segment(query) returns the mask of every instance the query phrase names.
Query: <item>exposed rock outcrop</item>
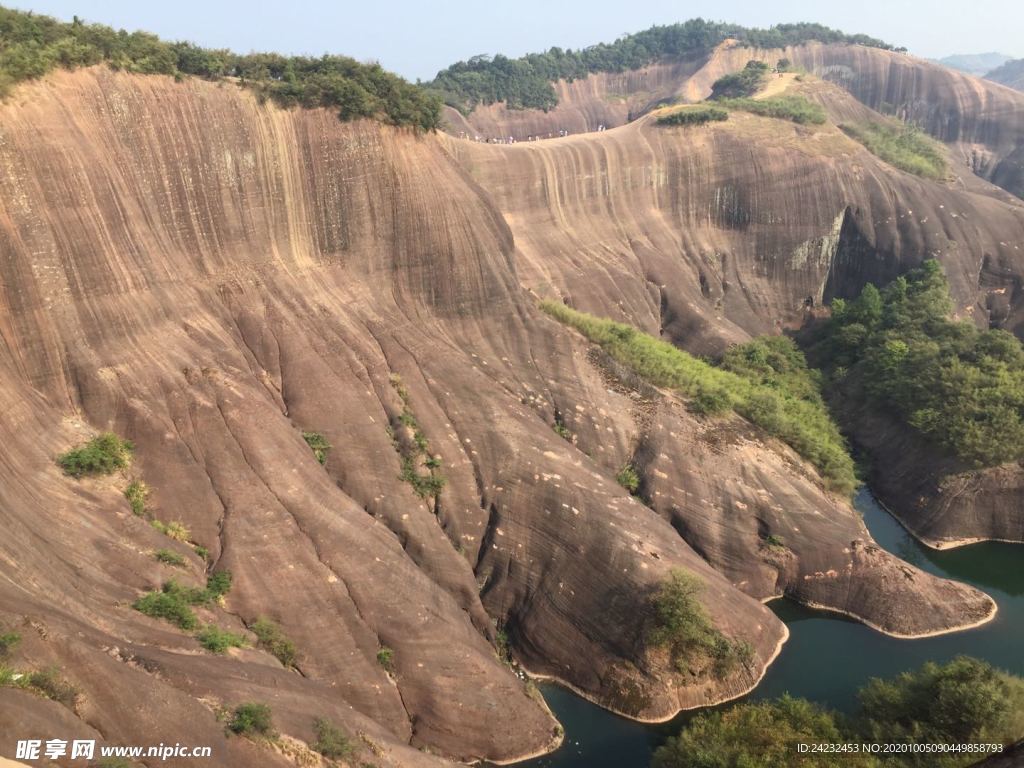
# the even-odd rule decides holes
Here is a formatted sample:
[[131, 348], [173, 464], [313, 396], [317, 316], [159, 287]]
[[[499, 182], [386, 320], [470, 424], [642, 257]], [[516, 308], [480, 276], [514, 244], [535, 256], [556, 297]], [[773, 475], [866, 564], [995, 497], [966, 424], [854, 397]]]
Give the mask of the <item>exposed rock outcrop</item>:
[[[649, 408], [577, 338], [536, 310], [521, 282], [706, 348], [797, 318], [806, 299], [855, 287], [836, 250], [848, 221], [882, 253], [873, 269], [889, 275], [932, 239], [925, 217], [963, 250], [986, 249], [1014, 265], [1022, 212], [989, 196], [957, 193], [902, 178], [832, 133], [824, 159], [798, 151], [797, 134], [745, 120], [749, 137], [711, 133], [692, 143], [643, 123], [595, 137], [524, 147], [484, 147], [362, 123], [343, 125], [328, 111], [281, 111], [230, 85], [134, 76], [97, 69], [58, 74], [20, 90], [0, 110], [0, 432], [1, 622], [24, 635], [15, 662], [33, 668], [55, 663], [82, 692], [74, 707], [0, 696], [0, 730], [6, 739], [31, 723], [68, 723], [113, 743], [175, 742], [184, 734], [215, 749], [220, 766], [289, 764], [289, 757], [225, 735], [215, 710], [249, 700], [270, 703], [280, 732], [309, 743], [316, 716], [338, 722], [379, 765], [430, 766], [449, 758], [507, 760], [551, 748], [557, 724], [494, 652], [498, 624], [528, 669], [557, 677], [606, 705], [647, 720], [732, 697], [752, 687], [784, 638], [786, 628], [758, 599], [780, 593], [845, 611], [896, 634], [946, 631], [989, 614], [993, 603], [980, 592], [923, 574], [876, 549], [848, 503], [825, 494], [813, 472], [786, 449], [741, 423], [705, 424], [667, 394], [649, 393]], [[276, 619], [300, 650], [295, 672], [257, 647], [212, 657], [188, 634], [131, 610], [132, 600], [169, 577], [201, 585], [206, 563], [131, 514], [122, 493], [127, 477], [78, 481], [61, 475], [53, 457], [100, 429], [112, 429], [136, 443], [134, 474], [152, 486], [151, 514], [181, 523], [235, 581], [223, 605], [203, 610], [202, 619], [240, 632], [260, 614]], [[651, 594], [674, 567], [699, 574], [706, 613], [724, 635], [752, 646], [752, 662], [721, 678], [683, 679], [644, 645]], [[392, 434], [410, 407], [448, 481], [437, 499], [422, 500], [404, 481]], [[642, 456], [651, 509], [618, 487], [614, 475], [633, 455]], [[334, 446], [322, 468], [302, 439], [301, 430], [319, 430]], [[150, 553], [162, 545], [179, 549], [189, 564], [183, 572], [158, 563]], [[969, 295], [973, 264], [949, 259], [961, 297]], [[861, 197], [849, 200], [847, 157], [861, 164]], [[894, 187], [916, 193], [914, 213], [891, 201]], [[763, 546], [770, 531], [785, 537], [785, 553]], [[393, 650], [390, 673], [376, 659], [382, 646]], [[557, 420], [574, 438], [566, 442], [550, 428]], [[756, 154], [748, 139], [773, 136]], [[940, 218], [947, 201], [963, 216]]]

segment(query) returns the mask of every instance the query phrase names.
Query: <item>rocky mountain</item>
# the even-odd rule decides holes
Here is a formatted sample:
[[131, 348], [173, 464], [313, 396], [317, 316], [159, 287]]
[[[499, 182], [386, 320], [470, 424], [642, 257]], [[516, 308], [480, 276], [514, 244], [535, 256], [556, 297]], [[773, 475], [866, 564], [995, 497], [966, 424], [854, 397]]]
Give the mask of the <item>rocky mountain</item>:
[[[807, 307], [854, 294], [867, 281], [884, 284], [928, 253], [944, 263], [961, 316], [1021, 333], [1022, 208], [1019, 200], [991, 185], [1021, 195], [1024, 98], [1008, 90], [899, 53], [864, 46], [811, 44], [776, 50], [757, 50], [725, 43], [681, 81], [672, 81], [667, 64], [646, 69], [647, 83], [663, 80], [657, 98], [706, 99], [713, 81], [753, 59], [773, 63], [785, 57], [816, 77], [788, 88], [826, 107], [831, 123], [821, 130], [747, 117], [686, 136], [686, 141], [643, 118], [625, 125], [627, 104], [600, 112], [600, 120], [621, 130], [574, 135], [598, 127], [587, 119], [609, 101], [602, 93], [622, 87], [621, 76], [602, 74], [557, 87], [565, 99], [552, 111], [517, 113], [501, 124], [501, 106], [477, 108], [467, 119], [471, 130], [513, 135], [526, 120], [533, 129], [571, 124], [574, 136], [555, 142], [529, 142], [506, 148], [459, 142], [456, 150], [505, 213], [527, 265], [519, 267], [525, 283], [541, 295], [554, 290], [580, 309], [625, 320], [700, 354], [719, 354], [728, 343], [801, 325]], [[884, 438], [885, 429], [863, 435], [862, 445], [880, 450], [885, 475], [874, 486], [913, 529], [934, 545], [989, 538], [1024, 539], [1024, 520], [1015, 501], [1024, 485], [1019, 467], [978, 474], [917, 444], [914, 452]], [[879, 112], [916, 123], [947, 145], [953, 175], [943, 183], [927, 182], [887, 166], [841, 134], [833, 124], [881, 119]], [[559, 222], [557, 227], [536, 227], [537, 220]], [[450, 124], [465, 130], [454, 113]]]
[[974, 54], [953, 54], [937, 60], [939, 64], [979, 77], [984, 76], [1011, 60], [1012, 57], [996, 52]]
[[[910, 637], [951, 631], [991, 619], [995, 603], [976, 589], [929, 575], [878, 548], [848, 500], [829, 492], [815, 468], [780, 441], [738, 416], [701, 417], [676, 393], [645, 384], [536, 307], [541, 296], [624, 322], [711, 357], [733, 342], [797, 327], [826, 300], [892, 277], [931, 255], [944, 263], [961, 315], [1021, 332], [1024, 210], [1020, 151], [1024, 96], [894, 52], [854, 45], [814, 43], [776, 51], [720, 45], [706, 57], [556, 84], [561, 103], [549, 112], [486, 107], [450, 115], [450, 134], [423, 133], [366, 120], [343, 123], [327, 109], [285, 109], [229, 82], [119, 72], [97, 65], [21, 84], [0, 107], [0, 411], [1, 628], [21, 634], [12, 663], [26, 669], [58, 668], [78, 694], [55, 701], [14, 687], [0, 694], [0, 749], [30, 728], [117, 743], [193, 742], [213, 746], [220, 766], [289, 765], [309, 759], [320, 717], [347, 732], [362, 762], [380, 766], [434, 766], [458, 760], [510, 761], [553, 748], [562, 732], [537, 695], [505, 662], [506, 646], [522, 667], [636, 719], [657, 720], [743, 694], [755, 685], [786, 639], [786, 628], [762, 602], [778, 595], [843, 613], [892, 635]], [[826, 109], [828, 121], [811, 127], [748, 114], [695, 131], [659, 126], [649, 108], [661, 98], [703, 99], [716, 79], [755, 58], [773, 63], [784, 56], [812, 75], [781, 84]], [[746, 660], [717, 674], [681, 669], [647, 641], [659, 588], [680, 568], [700, 578], [700, 608], [719, 635], [750, 650]], [[927, 181], [889, 166], [836, 127], [881, 112], [916, 122], [946, 144], [952, 175]], [[199, 591], [209, 573], [232, 573], [231, 592], [196, 609], [201, 621], [244, 636], [247, 647], [209, 654], [191, 633], [132, 608], [140, 597], [172, 579]], [[69, 477], [54, 457], [107, 429], [133, 441], [131, 469], [101, 479]], [[267, 703], [283, 740], [273, 747], [225, 734], [223, 712], [243, 702]], [[267, 616], [295, 646], [286, 662], [253, 630]], [[524, 137], [561, 130], [568, 138], [498, 145], [460, 139], [461, 133]], [[144, 515], [135, 515], [124, 493], [130, 481], [148, 486]], [[626, 463], [641, 475], [642, 499], [615, 480]], [[444, 481], [424, 488], [409, 457], [421, 457]], [[1011, 531], [1022, 505], [1005, 504], [995, 515]], [[319, 462], [303, 435], [319, 434], [331, 447]], [[1001, 486], [1012, 499], [1021, 487], [1015, 474]]]
[[985, 78], [1020, 91], [1024, 91], [1024, 59], [1016, 59], [1018, 60], [1008, 61], [1001, 66], [987, 73]]

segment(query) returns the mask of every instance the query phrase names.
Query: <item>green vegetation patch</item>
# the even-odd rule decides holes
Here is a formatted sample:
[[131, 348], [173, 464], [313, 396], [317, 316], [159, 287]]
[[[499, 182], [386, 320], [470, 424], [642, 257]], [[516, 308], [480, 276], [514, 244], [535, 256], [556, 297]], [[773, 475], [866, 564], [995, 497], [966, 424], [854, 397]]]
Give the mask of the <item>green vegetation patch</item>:
[[173, 521], [168, 524], [156, 519], [149, 521], [154, 529], [174, 540], [183, 542], [187, 542], [190, 537], [190, 531], [181, 521]]
[[747, 112], [767, 117], [786, 120], [796, 123], [817, 125], [824, 124], [827, 118], [825, 110], [819, 105], [811, 102], [802, 96], [792, 95], [782, 95], [763, 99], [741, 98], [733, 98], [723, 99], [717, 102], [723, 107]]
[[190, 601], [177, 590], [168, 589], [168, 585], [174, 582], [168, 582], [162, 591], [152, 591], [137, 599], [133, 605], [134, 609], [150, 617], [164, 619], [185, 630], [192, 630], [198, 625], [198, 621], [190, 606]]
[[616, 482], [631, 494], [635, 494], [638, 490], [640, 485], [640, 477], [635, 467], [631, 464], [626, 464], [619, 472], [616, 477]]
[[283, 106], [322, 107], [336, 110], [340, 119], [372, 118], [393, 124], [434, 131], [441, 122], [439, 97], [390, 73], [375, 63], [364, 64], [343, 56], [308, 57], [261, 53], [241, 55], [225, 50], [204, 49], [186, 42], [169, 43], [144, 32], [128, 33], [97, 24], [64, 23], [47, 16], [0, 8], [0, 98], [16, 83], [41, 77], [56, 68], [72, 69], [104, 63], [114, 69], [143, 74], [164, 74], [179, 78], [188, 75], [211, 80], [230, 79]]
[[676, 737], [669, 738], [656, 752], [651, 763], [652, 768], [736, 768], [742, 766], [765, 768], [790, 768], [797, 766], [820, 768], [863, 768], [876, 765], [874, 758], [858, 754], [816, 755], [807, 760], [797, 751], [800, 744], [839, 743], [843, 741], [834, 715], [807, 701], [786, 695], [778, 700], [738, 704], [724, 711], [699, 713]]
[[578, 330], [620, 362], [654, 385], [672, 388], [689, 399], [691, 409], [710, 415], [733, 411], [787, 443], [816, 467], [829, 487], [840, 493], [850, 494], [857, 484], [853, 463], [844, 440], [821, 397], [818, 375], [809, 369], [800, 350], [786, 337], [765, 337], [734, 348], [726, 355], [720, 369], [673, 346], [627, 325], [576, 311], [558, 302], [547, 301], [541, 304], [542, 309], [560, 321]]
[[325, 436], [318, 432], [304, 431], [302, 433], [303, 438], [314, 454], [315, 457], [321, 465], [325, 464], [328, 454], [332, 448], [331, 444], [327, 440]]
[[131, 442], [121, 439], [114, 433], [106, 432], [90, 440], [85, 444], [69, 451], [58, 457], [58, 463], [66, 474], [79, 478], [86, 475], [107, 475], [127, 467], [130, 463], [133, 447]]
[[214, 602], [229, 591], [231, 584], [231, 574], [227, 571], [220, 571], [208, 577], [206, 589], [201, 589], [182, 585], [172, 579], [163, 584], [161, 590], [147, 593], [135, 601], [133, 608], [146, 615], [167, 620], [182, 629], [191, 630], [197, 628], [198, 622], [191, 606], [204, 605]]
[[59, 669], [52, 667], [41, 670], [25, 672], [20, 672], [12, 667], [0, 664], [0, 688], [5, 687], [17, 688], [31, 692], [62, 704], [73, 709], [79, 692], [77, 688], [61, 676]]
[[394, 652], [391, 648], [384, 646], [378, 650], [376, 657], [379, 664], [390, 674], [393, 670]]
[[19, 633], [11, 631], [0, 634], [0, 658], [6, 657], [17, 645], [20, 641], [21, 637]]
[[60, 672], [55, 666], [31, 672], [23, 676], [19, 687], [23, 687], [47, 698], [72, 708], [78, 695], [78, 691], [76, 687], [61, 676]]
[[163, 548], [154, 551], [154, 558], [162, 563], [178, 567], [183, 567], [187, 564], [184, 556], [172, 550]]
[[232, 647], [244, 647], [246, 643], [245, 636], [224, 630], [214, 625], [207, 625], [196, 634], [197, 640], [209, 651], [216, 654], [222, 654]]
[[337, 760], [352, 757], [356, 749], [342, 730], [330, 722], [322, 718], [317, 718], [314, 722], [314, 729], [316, 736], [316, 740], [311, 747], [328, 759]]
[[721, 677], [730, 672], [738, 663], [749, 664], [753, 657], [753, 649], [748, 643], [730, 640], [712, 625], [698, 599], [704, 585], [698, 577], [680, 569], [673, 569], [652, 600], [655, 619], [654, 627], [648, 638], [653, 645], [667, 647], [674, 665], [681, 674], [693, 672], [710, 661], [711, 670], [716, 677]]
[[146, 512], [146, 504], [150, 491], [148, 485], [144, 482], [140, 480], [133, 480], [127, 487], [124, 492], [125, 497], [129, 502], [132, 512], [137, 516], [144, 516]]
[[409, 484], [420, 498], [433, 500], [435, 507], [439, 504], [440, 494], [446, 484], [446, 479], [441, 471], [442, 463], [439, 457], [431, 454], [428, 440], [422, 430], [411, 408], [410, 396], [400, 377], [396, 374], [390, 377], [390, 382], [402, 402], [402, 410], [393, 424], [388, 427], [393, 445], [401, 460], [401, 472], [398, 479]]
[[1013, 744], [1024, 730], [1024, 680], [999, 671], [984, 662], [960, 656], [945, 664], [927, 663], [920, 668], [889, 680], [873, 679], [859, 691], [859, 709], [849, 717], [787, 695], [775, 700], [741, 703], [723, 711], [704, 711], [692, 719], [675, 738], [670, 738], [654, 755], [651, 768], [736, 768], [747, 765], [762, 768], [789, 768], [793, 766], [824, 768], [956, 768], [975, 764], [980, 756], [955, 749], [896, 752], [883, 756], [862, 753], [803, 754], [798, 751], [799, 744], [824, 743], [857, 743], [951, 745], [976, 744]]
[[257, 637], [259, 647], [271, 653], [286, 667], [294, 666], [297, 658], [297, 652], [295, 644], [285, 636], [280, 626], [269, 618], [260, 617], [248, 627]]
[[743, 70], [723, 76], [712, 84], [711, 99], [741, 98], [753, 96], [763, 87], [767, 78], [769, 67], [763, 62], [752, 60], [746, 64]]
[[860, 125], [843, 124], [839, 127], [849, 136], [860, 143], [873, 154], [892, 166], [904, 171], [924, 178], [935, 179], [944, 179], [947, 175], [947, 166], [944, 154], [939, 144], [916, 128], [911, 126], [895, 126], [879, 123], [868, 123]]
[[251, 702], [238, 705], [233, 711], [227, 725], [227, 729], [230, 733], [252, 737], [275, 738], [276, 734], [273, 728], [271, 709], [267, 704]]
[[658, 125], [699, 125], [711, 122], [720, 122], [728, 119], [728, 112], [718, 107], [697, 105], [682, 107], [666, 114], [659, 116], [656, 121]]
[[862, 35], [850, 35], [816, 24], [803, 23], [778, 25], [767, 29], [751, 29], [734, 24], [693, 19], [682, 23], [654, 27], [638, 33], [625, 35], [612, 43], [600, 44], [577, 50], [554, 47], [543, 53], [531, 54], [514, 59], [499, 55], [494, 56], [480, 55], [457, 63], [440, 72], [427, 87], [440, 93], [446, 103], [468, 115], [477, 105], [503, 102], [511, 109], [552, 109], [558, 102], [552, 83], [561, 79], [571, 81], [596, 72], [620, 72], [639, 69], [657, 61], [704, 56], [725, 39], [735, 39], [747, 46], [766, 49], [783, 48], [812, 41], [825, 43], [846, 42], [887, 49], [892, 47], [881, 41]]
[[865, 398], [890, 412], [926, 438], [971, 465], [981, 468], [1024, 459], [1024, 348], [1012, 334], [1001, 330], [981, 330], [969, 322], [955, 322], [948, 317], [952, 309], [948, 283], [937, 261], [930, 260], [880, 290], [868, 283], [855, 301], [833, 300], [831, 318], [808, 352], [830, 375], [830, 381], [837, 396], [848, 392]]

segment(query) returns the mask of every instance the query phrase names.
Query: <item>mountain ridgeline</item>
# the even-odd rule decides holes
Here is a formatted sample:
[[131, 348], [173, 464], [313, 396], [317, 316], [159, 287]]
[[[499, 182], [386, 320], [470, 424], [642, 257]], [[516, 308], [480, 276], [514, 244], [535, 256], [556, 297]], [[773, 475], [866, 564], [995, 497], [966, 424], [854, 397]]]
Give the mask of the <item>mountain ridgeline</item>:
[[551, 109], [559, 103], [551, 82], [563, 79], [571, 81], [598, 72], [621, 72], [638, 69], [658, 61], [671, 58], [692, 58], [707, 54], [717, 45], [727, 39], [734, 39], [753, 48], [780, 48], [812, 41], [827, 43], [851, 43], [891, 50], [890, 44], [861, 34], [849, 35], [821, 25], [809, 23], [784, 24], [765, 29], [749, 28], [734, 24], [707, 21], [697, 18], [683, 23], [654, 27], [638, 33], [626, 35], [609, 44], [602, 43], [575, 51], [554, 47], [545, 52], [512, 59], [499, 54], [493, 57], [482, 55], [452, 65], [439, 73], [428, 86], [440, 92], [447, 104], [467, 114], [480, 104], [503, 102], [511, 109]]
[[254, 90], [263, 98], [268, 98], [283, 106], [322, 107], [336, 110], [340, 119], [374, 118], [398, 126], [409, 126], [431, 131], [440, 126], [440, 103], [435, 96], [374, 64], [364, 64], [347, 57], [328, 55], [316, 58], [268, 53], [236, 54], [228, 50], [202, 48], [186, 42], [168, 43], [149, 33], [119, 31], [103, 25], [82, 23], [78, 18], [68, 24], [49, 17], [0, 7], [0, 98], [17, 83], [39, 78], [56, 68], [71, 69], [105, 63], [113, 69], [142, 74], [162, 74], [178, 77], [195, 76], [210, 80], [231, 80]]

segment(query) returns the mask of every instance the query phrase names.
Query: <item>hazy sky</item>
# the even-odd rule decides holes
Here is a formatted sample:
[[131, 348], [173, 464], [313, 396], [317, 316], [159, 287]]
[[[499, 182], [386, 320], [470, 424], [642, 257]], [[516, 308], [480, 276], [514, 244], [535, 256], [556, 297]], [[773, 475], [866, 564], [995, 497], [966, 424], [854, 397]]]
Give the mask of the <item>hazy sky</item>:
[[577, 48], [614, 39], [621, 34], [699, 16], [757, 27], [793, 21], [815, 21], [850, 32], [863, 32], [909, 48], [916, 55], [935, 58], [952, 53], [1000, 52], [1024, 58], [1024, 2], [1018, 0], [841, 0], [830, 2], [796, 2], [792, 0], [529, 0], [357, 0], [245, 0], [181, 0], [154, 2], [135, 0], [6, 0], [4, 4], [69, 20], [75, 13], [84, 19], [131, 30], [144, 29], [169, 39], [186, 39], [208, 47], [228, 47], [240, 52], [267, 50], [296, 54], [342, 53], [361, 60], [372, 59], [409, 78], [430, 79], [442, 67], [475, 54], [499, 52], [514, 56], [551, 47]]

